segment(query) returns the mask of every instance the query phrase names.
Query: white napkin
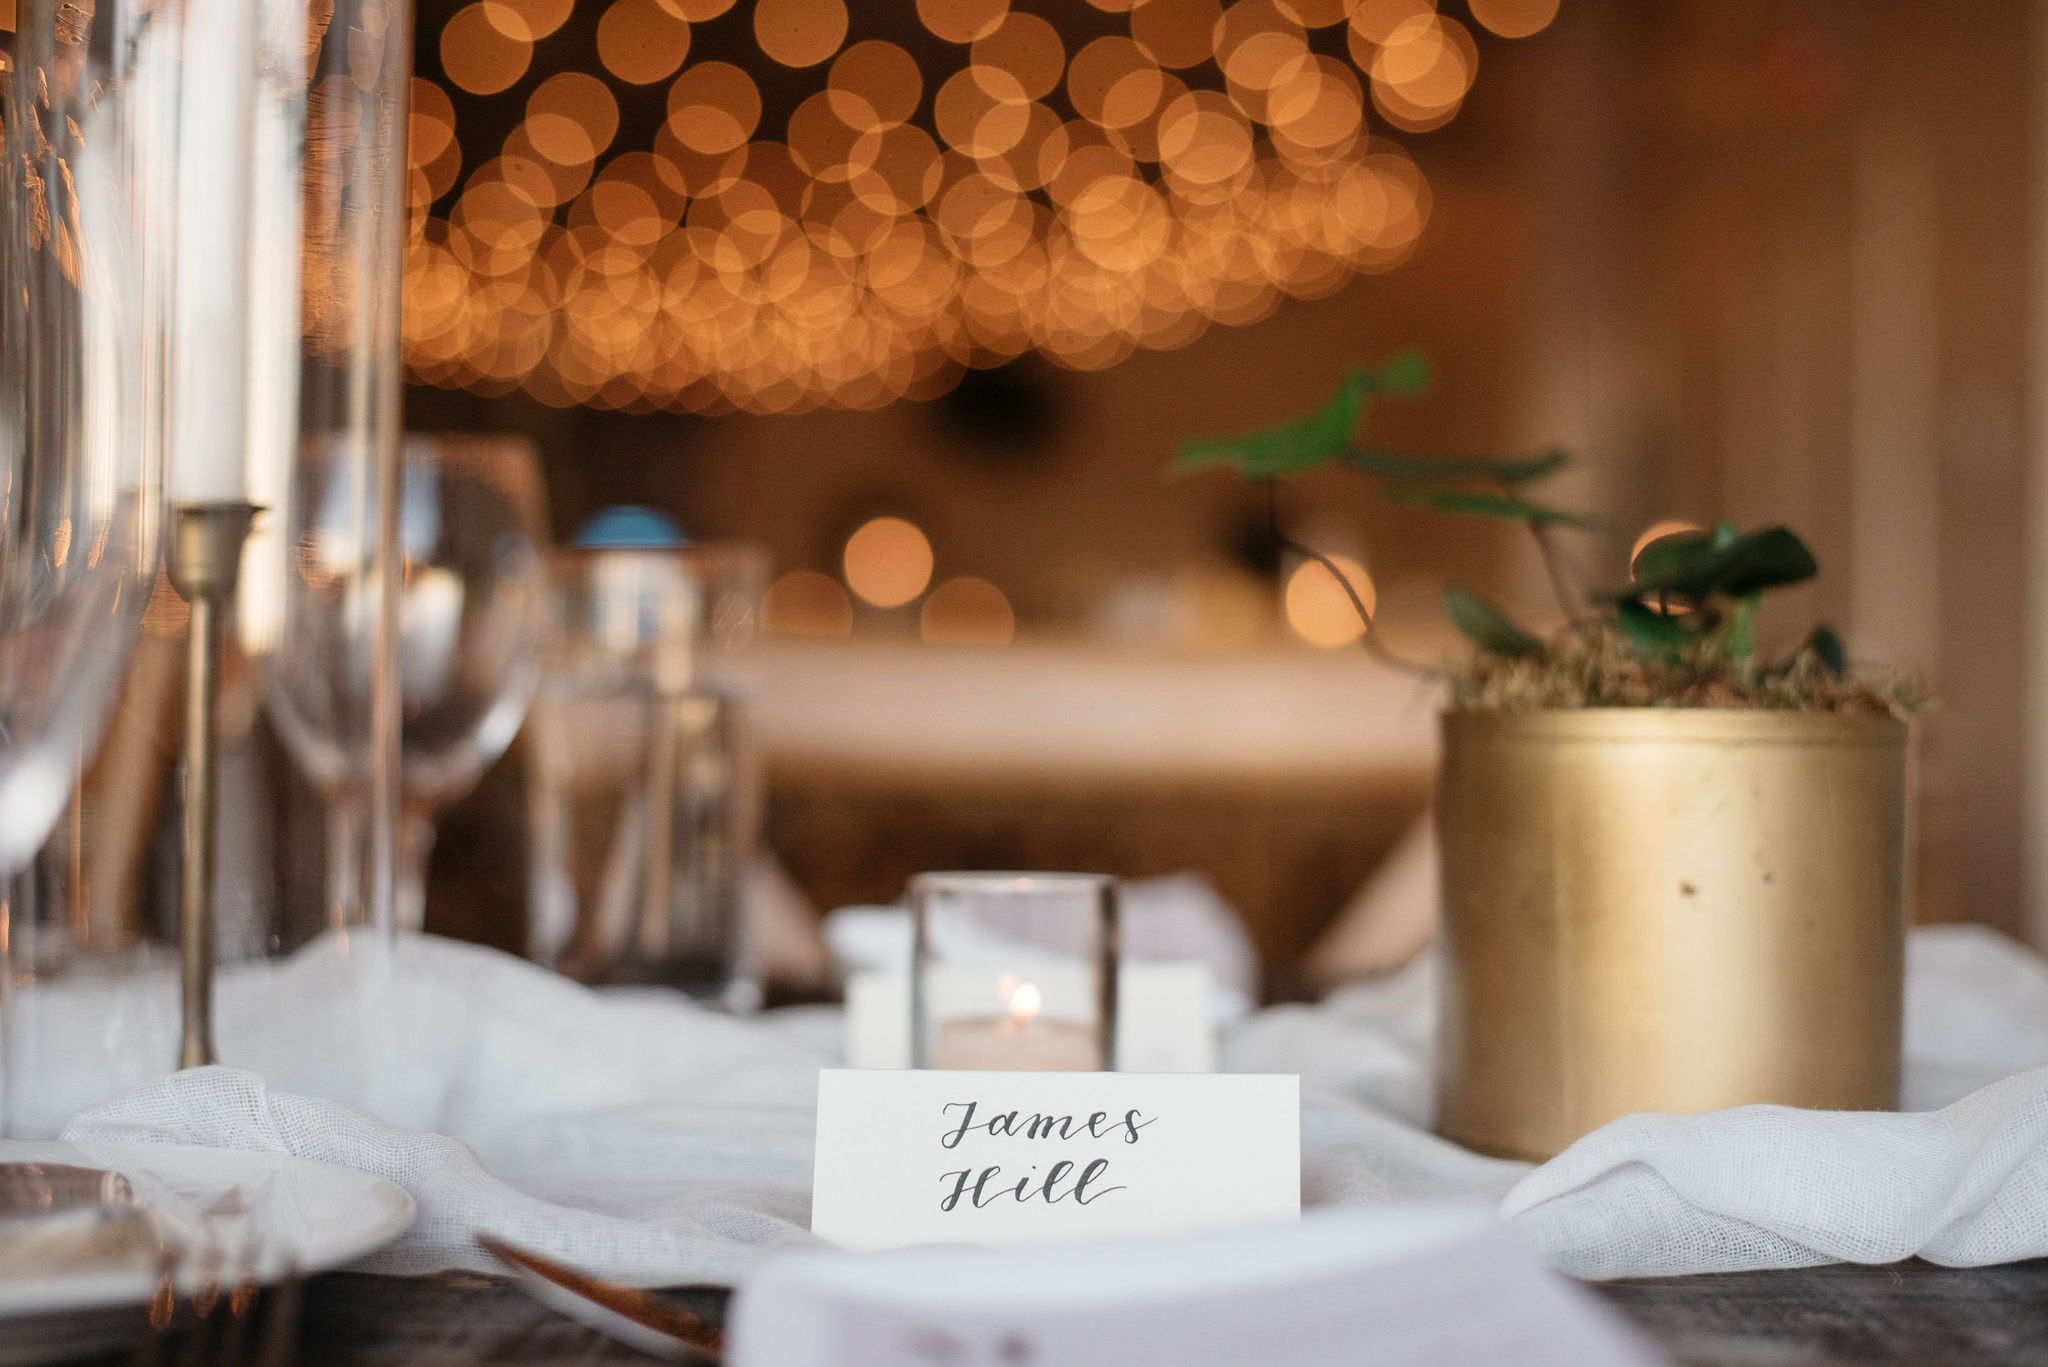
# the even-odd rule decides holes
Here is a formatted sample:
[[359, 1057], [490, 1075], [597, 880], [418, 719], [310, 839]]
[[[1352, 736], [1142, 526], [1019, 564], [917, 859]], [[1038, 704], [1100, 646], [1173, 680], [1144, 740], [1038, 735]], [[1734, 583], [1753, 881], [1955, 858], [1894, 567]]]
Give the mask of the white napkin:
[[1757, 1105], [1697, 1116], [1634, 1115], [1607, 1125], [1532, 1173], [1510, 1193], [1502, 1208], [1518, 1235], [1555, 1265], [1584, 1277], [1636, 1276], [1849, 1262], [1880, 1263], [1916, 1256], [1949, 1266], [1980, 1266], [2048, 1255], [2048, 1066], [2048, 984], [2048, 963], [1982, 926], [1944, 926], [1915, 931], [1909, 947], [1905, 1059], [1906, 1113], [1820, 1112]]
[[801, 1194], [762, 1184], [750, 1189], [726, 1184], [669, 1180], [613, 1187], [610, 1203], [585, 1173], [583, 1191], [552, 1201], [518, 1190], [487, 1172], [471, 1148], [447, 1136], [394, 1126], [355, 1107], [270, 1090], [260, 1077], [246, 1071], [212, 1066], [166, 1076], [137, 1093], [77, 1117], [62, 1137], [84, 1149], [115, 1143], [166, 1143], [281, 1153], [370, 1172], [405, 1188], [415, 1199], [418, 1217], [399, 1241], [357, 1263], [360, 1270], [399, 1274], [421, 1274], [462, 1267], [503, 1271], [473, 1243], [477, 1232], [489, 1233], [605, 1277], [646, 1286], [700, 1280], [726, 1282], [776, 1249], [815, 1245]]
[[334, 938], [280, 963], [236, 965], [220, 979], [216, 1031], [225, 1067], [180, 1073], [136, 1085], [129, 1071], [161, 1072], [176, 1039], [123, 1038], [113, 1071], [96, 1050], [110, 990], [104, 979], [16, 995], [9, 1025], [13, 1092], [27, 1118], [78, 1143], [137, 1139], [285, 1152], [374, 1172], [407, 1189], [422, 1212], [412, 1234], [363, 1266], [392, 1273], [495, 1266], [472, 1245], [475, 1230], [488, 1230], [613, 1278], [643, 1285], [730, 1280], [775, 1248], [814, 1242], [807, 1231], [816, 1069], [839, 1061], [836, 1012], [781, 1012], [765, 1025], [698, 1008], [677, 994], [650, 991], [596, 992], [500, 952], [425, 936], [404, 936], [385, 966]]
[[[1428, 955], [1390, 978], [1339, 990], [1317, 1007], [1275, 1007], [1246, 1022], [1227, 1043], [1226, 1066], [1246, 1070], [1298, 1069], [1304, 1078], [1304, 1177], [1311, 1193], [1340, 1202], [1467, 1181], [1478, 1189], [1507, 1190], [1502, 1210], [1512, 1232], [1555, 1266], [1585, 1277], [1644, 1276], [1855, 1261], [1884, 1262], [1915, 1255], [1953, 1265], [1979, 1265], [2048, 1255], [2048, 1067], [2048, 962], [1983, 926], [1941, 926], [1915, 930], [1908, 944], [1904, 1114], [1802, 1111], [1781, 1107], [1749, 1107], [1694, 1117], [1631, 1115], [1597, 1131], [1542, 1167], [1478, 1159], [1428, 1135], [1436, 966]], [[1324, 1098], [1324, 1134], [1312, 1143], [1316, 1097]], [[1354, 1102], [1353, 1113], [1328, 1109], [1332, 1096]]]
[[1745, 1107], [1698, 1116], [1640, 1114], [1610, 1124], [1538, 1169], [1510, 1192], [1502, 1208], [1518, 1235], [1553, 1264], [1582, 1277], [1603, 1278], [1815, 1265], [1832, 1262], [1887, 1263], [1915, 1255], [1948, 1266], [1980, 1266], [2048, 1255], [2048, 1069], [2035, 1069], [1991, 1085], [1938, 1112], [1911, 1114], [1814, 1112], [1774, 1106]]
[[[816, 1069], [839, 1060], [839, 1014], [819, 1007], [736, 1021], [661, 993], [597, 994], [512, 958], [474, 947], [409, 936], [394, 955], [386, 1018], [369, 1022], [327, 944], [278, 966], [223, 975], [220, 1032], [223, 1057], [265, 1078], [215, 1071], [170, 1077], [79, 1117], [66, 1134], [279, 1148], [377, 1171], [409, 1189], [425, 1213], [416, 1232], [370, 1265], [391, 1271], [490, 1265], [467, 1244], [470, 1231], [486, 1227], [609, 1276], [645, 1284], [735, 1277], [771, 1251], [805, 1241]], [[1510, 1231], [1555, 1265], [1585, 1276], [1645, 1275], [1909, 1256], [1968, 1265], [2048, 1255], [2048, 963], [1981, 927], [1916, 930], [1909, 946], [1906, 1093], [1917, 1114], [1827, 1113], [1756, 1107], [1697, 1117], [1632, 1116], [1598, 1131], [1543, 1168], [1479, 1157], [1428, 1132], [1434, 981], [1427, 959], [1385, 981], [1341, 990], [1321, 1005], [1279, 1007], [1250, 1016], [1226, 1036], [1226, 1067], [1303, 1075], [1303, 1194], [1308, 1205], [1355, 1205], [1422, 1196], [1504, 1197]], [[14, 1002], [40, 1040], [88, 1037], [107, 1004], [87, 996]], [[370, 1041], [403, 1045], [391, 1077], [366, 1066]], [[107, 1081], [63, 1074], [71, 1095], [107, 1096]]]

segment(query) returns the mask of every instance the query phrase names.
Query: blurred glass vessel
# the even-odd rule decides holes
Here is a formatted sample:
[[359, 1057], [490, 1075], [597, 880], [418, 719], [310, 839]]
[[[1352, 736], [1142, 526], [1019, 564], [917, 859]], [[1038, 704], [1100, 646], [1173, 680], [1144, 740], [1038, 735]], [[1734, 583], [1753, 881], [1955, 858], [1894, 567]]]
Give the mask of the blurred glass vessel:
[[109, 0], [92, 8], [34, 0], [19, 9], [4, 81], [4, 173], [0, 173], [0, 896], [1, 1127], [12, 1133], [21, 1104], [32, 1097], [21, 1076], [37, 1035], [21, 1004], [47, 978], [94, 979], [118, 974], [149, 954], [139, 938], [89, 915], [83, 901], [54, 897], [31, 863], [70, 803], [114, 706], [156, 572], [166, 416], [164, 378], [174, 202], [180, 24], [178, 8], [144, 0]]
[[754, 636], [768, 563], [757, 547], [715, 543], [683, 544], [671, 525], [644, 510], [614, 510], [551, 562], [552, 612], [543, 680], [533, 708], [530, 808], [530, 954], [586, 981], [661, 983], [737, 1010], [758, 1006], [761, 992], [745, 971], [745, 893], [760, 821], [760, 782], [743, 696], [730, 667]]
[[172, 200], [163, 127], [176, 127], [178, 34], [175, 8], [116, 1], [87, 12], [53, 2], [25, 4], [20, 13], [5, 92], [4, 224], [0, 224], [0, 357], [0, 751], [0, 876], [19, 872], [47, 837], [95, 746], [116, 695], [156, 568], [163, 443], [164, 270]]
[[[424, 920], [424, 867], [433, 843], [435, 809], [467, 792], [516, 735], [537, 681], [546, 519], [535, 450], [520, 437], [414, 436], [406, 441], [400, 519], [402, 574], [399, 645], [403, 727], [404, 818], [400, 833], [396, 921], [401, 928], [418, 929]], [[265, 704], [294, 757], [328, 802], [328, 898], [334, 923], [343, 925], [361, 896], [354, 880], [362, 862], [360, 814], [367, 808], [369, 692], [373, 667], [370, 581], [360, 573], [360, 538], [369, 519], [359, 499], [368, 482], [360, 446], [332, 443], [325, 459], [303, 458], [285, 530], [297, 552], [284, 591], [283, 627], [265, 662]]]
[[[180, 796], [174, 764], [184, 606], [157, 575], [156, 514], [169, 406], [208, 423], [209, 409], [165, 402], [180, 278], [172, 221], [248, 218], [248, 253], [207, 263], [208, 281], [247, 280], [247, 366], [220, 352], [219, 372], [245, 382], [240, 443], [221, 435], [220, 498], [241, 493], [270, 511], [247, 547], [222, 674], [217, 960], [228, 973], [302, 947], [305, 938], [258, 874], [271, 805], [254, 779], [247, 659], [276, 647], [288, 555], [278, 534], [301, 451], [343, 441], [364, 453], [363, 509], [396, 506], [380, 471], [396, 468], [399, 292], [407, 219], [404, 141], [411, 70], [410, 7], [401, 0], [247, 0], [256, 48], [248, 81], [236, 80], [219, 45], [193, 40], [193, 81], [178, 76], [193, 6], [152, 0], [33, 1], [20, 8], [6, 107], [4, 353], [7, 460], [42, 461], [56, 439], [81, 446], [76, 475], [18, 471], [13, 488], [48, 487], [50, 500], [10, 501], [5, 513], [6, 637], [35, 627], [46, 635], [4, 673], [11, 738], [66, 737], [62, 756], [37, 761], [41, 808], [54, 814], [48, 773], [76, 775], [117, 688], [119, 731], [91, 776], [89, 801], [71, 808], [11, 907], [5, 1065], [10, 1133], [48, 1134], [73, 1112], [170, 1070], [178, 1058], [178, 981], [166, 954], [176, 937], [176, 831]], [[194, 100], [249, 139], [241, 160], [194, 132]], [[14, 820], [0, 779], [0, 824], [31, 851], [49, 823]], [[75, 600], [61, 580], [115, 570], [133, 550], [133, 570]], [[146, 607], [152, 634], [122, 683], [123, 642]], [[371, 511], [356, 573], [373, 574], [384, 529]], [[365, 991], [362, 1050], [388, 1013]], [[208, 198], [173, 193], [195, 182], [237, 188]], [[73, 600], [89, 606], [58, 631], [54, 609]], [[351, 925], [374, 922], [375, 907], [351, 907]], [[299, 1009], [287, 995], [264, 1010]], [[33, 687], [55, 702], [26, 705]]]
[[[398, 566], [402, 466], [400, 334], [403, 262], [411, 228], [405, 151], [412, 66], [412, 6], [404, 0], [252, 0], [260, 6], [261, 47], [250, 136], [247, 481], [251, 501], [265, 509], [245, 550], [235, 623], [242, 651], [259, 662], [273, 718], [289, 736], [294, 730], [276, 707], [280, 660], [350, 661], [315, 706], [311, 684], [300, 687], [298, 742], [315, 733], [348, 757], [355, 778], [345, 823], [351, 867], [332, 876], [326, 917], [332, 928], [391, 928], [399, 844], [398, 657], [402, 584], [385, 591], [379, 564]], [[307, 601], [304, 568], [353, 604], [343, 615]], [[310, 769], [318, 782], [334, 765]], [[310, 747], [293, 744], [302, 763]]]

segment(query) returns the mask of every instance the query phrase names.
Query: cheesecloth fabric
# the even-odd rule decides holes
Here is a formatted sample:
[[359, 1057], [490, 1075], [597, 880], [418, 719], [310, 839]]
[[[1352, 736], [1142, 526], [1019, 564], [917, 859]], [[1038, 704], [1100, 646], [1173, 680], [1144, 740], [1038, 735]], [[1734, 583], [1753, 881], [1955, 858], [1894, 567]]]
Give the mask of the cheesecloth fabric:
[[[108, 1008], [89, 988], [18, 1003], [13, 1027], [44, 1043], [26, 1092], [45, 1098], [31, 1115], [76, 1144], [140, 1140], [282, 1151], [377, 1173], [412, 1192], [421, 1213], [410, 1233], [360, 1266], [399, 1274], [492, 1266], [471, 1239], [487, 1230], [608, 1277], [646, 1285], [733, 1280], [776, 1251], [815, 1243], [807, 1231], [816, 1069], [840, 1062], [837, 1010], [805, 1007], [738, 1021], [661, 992], [597, 993], [496, 951], [414, 935], [383, 960], [325, 940], [290, 960], [223, 973], [216, 1027], [226, 1066], [143, 1080], [110, 1101], [110, 1081], [49, 1043], [88, 1036]], [[1592, 1278], [1902, 1259], [1973, 1265], [2048, 1255], [2048, 963], [1988, 929], [1943, 926], [1915, 931], [1909, 950], [1905, 1114], [1826, 1113], [1757, 1106], [1693, 1117], [1639, 1114], [1604, 1127], [1540, 1168], [1473, 1155], [1428, 1132], [1435, 966], [1426, 958], [1388, 979], [1342, 989], [1318, 1005], [1269, 1008], [1231, 1027], [1223, 1046], [1227, 1069], [1301, 1074], [1304, 1203], [1315, 1207], [1425, 1197], [1495, 1198], [1511, 1232], [1557, 1268]]]

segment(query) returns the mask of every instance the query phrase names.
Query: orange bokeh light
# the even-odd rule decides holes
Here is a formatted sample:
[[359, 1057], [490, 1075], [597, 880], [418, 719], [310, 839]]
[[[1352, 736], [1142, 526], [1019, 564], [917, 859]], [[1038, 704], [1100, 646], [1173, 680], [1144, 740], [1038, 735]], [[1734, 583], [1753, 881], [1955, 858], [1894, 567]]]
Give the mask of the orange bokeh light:
[[774, 581], [763, 597], [760, 622], [764, 632], [776, 635], [822, 638], [844, 638], [852, 635], [853, 609], [845, 589], [831, 576], [814, 571], [789, 571]]
[[995, 583], [976, 577], [957, 577], [939, 584], [926, 599], [920, 611], [920, 638], [928, 644], [980, 646], [1006, 646], [1013, 640], [1016, 628], [1015, 613], [1006, 595]]
[[1066, 66], [1065, 46], [1056, 29], [1041, 17], [1022, 13], [1011, 13], [998, 27], [975, 41], [970, 52], [974, 69], [981, 72], [1000, 71], [1014, 81], [1026, 100], [1040, 100], [1056, 89]]
[[877, 607], [890, 608], [906, 605], [923, 593], [931, 578], [934, 562], [930, 541], [917, 526], [899, 517], [885, 516], [868, 520], [849, 537], [842, 556], [843, 570], [847, 585], [857, 597]]
[[443, 69], [452, 83], [473, 94], [488, 95], [507, 89], [526, 73], [532, 54], [531, 40], [503, 32], [493, 20], [485, 4], [472, 4], [457, 12], [441, 31], [440, 47]]
[[[416, 81], [409, 141], [406, 357], [414, 379], [499, 393], [518, 385], [547, 405], [777, 411], [832, 405], [864, 408], [942, 393], [963, 370], [1032, 351], [1079, 370], [1113, 365], [1138, 348], [1184, 346], [1213, 324], [1244, 325], [1270, 315], [1284, 297], [1316, 298], [1407, 260], [1431, 215], [1431, 188], [1407, 154], [1372, 130], [1437, 128], [1460, 109], [1480, 65], [1474, 32], [1427, 0], [1090, 0], [1108, 18], [1073, 33], [999, 0], [917, 0], [916, 14], [931, 34], [960, 47], [957, 60], [924, 72], [905, 47], [873, 38], [848, 44], [848, 0], [763, 0], [726, 23], [750, 26], [759, 57], [709, 61], [693, 53], [693, 27], [732, 12], [734, 0], [609, 0], [580, 15], [569, 0], [480, 0], [456, 10], [436, 37], [445, 82]], [[1552, 21], [1555, 0], [1471, 0], [1471, 20], [1489, 33], [1520, 36]], [[533, 74], [537, 42], [560, 43], [572, 22], [597, 55], [591, 70]], [[471, 100], [519, 101], [499, 147], [464, 147], [456, 132], [507, 125], [495, 114], [471, 120]], [[634, 125], [642, 86], [662, 92], [666, 116], [650, 135]]]
[[1131, 30], [1133, 39], [1161, 66], [1178, 69], [1191, 67], [1210, 58], [1214, 51], [1214, 34], [1224, 15], [1220, 0], [1147, 0], [1132, 11]]
[[573, 7], [573, 0], [483, 0], [482, 7], [485, 16], [494, 28], [507, 37], [530, 44], [550, 36], [568, 19]]
[[917, 11], [926, 28], [939, 37], [953, 43], [970, 44], [992, 33], [1003, 23], [1009, 8], [1008, 0], [916, 0]]
[[794, 68], [812, 67], [831, 58], [840, 48], [846, 36], [849, 17], [844, 0], [757, 0], [753, 29], [762, 52], [780, 64]]
[[850, 45], [832, 64], [828, 87], [835, 112], [853, 129], [872, 131], [905, 122], [913, 115], [922, 96], [923, 81], [915, 60], [903, 49], [891, 43], [871, 40]]
[[674, 8], [674, 0], [613, 0], [597, 24], [598, 55], [608, 73], [629, 84], [646, 85], [668, 78], [684, 63], [691, 43], [690, 23]]
[[1541, 31], [1553, 21], [1559, 9], [1559, 0], [1469, 0], [1473, 17], [1486, 28], [1504, 38], [1523, 38]]
[[697, 152], [709, 154], [732, 152], [744, 144], [758, 125], [762, 111], [761, 96], [751, 76], [735, 65], [715, 61], [696, 64], [686, 69], [670, 88], [668, 99], [668, 127], [683, 144]]

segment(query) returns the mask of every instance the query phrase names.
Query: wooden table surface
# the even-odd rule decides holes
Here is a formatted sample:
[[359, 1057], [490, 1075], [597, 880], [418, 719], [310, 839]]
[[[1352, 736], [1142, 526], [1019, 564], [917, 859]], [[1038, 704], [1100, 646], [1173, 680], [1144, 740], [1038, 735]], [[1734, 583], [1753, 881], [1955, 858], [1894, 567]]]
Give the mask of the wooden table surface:
[[1825, 1364], [1836, 1367], [1910, 1363], [1931, 1367], [2048, 1367], [2048, 1259], [1988, 1268], [1952, 1270], [1917, 1261], [1884, 1266], [1836, 1265], [1811, 1269], [1650, 1279], [1605, 1284], [1598, 1290], [1658, 1339], [1682, 1367], [1788, 1367], [1792, 1364]]
[[[1728, 1274], [1609, 1283], [1595, 1290], [1649, 1332], [1684, 1367], [1874, 1367], [1878, 1364], [1954, 1367], [2048, 1367], [2048, 1260], [1985, 1269], [1951, 1270], [1915, 1262], [1883, 1267], [1839, 1266], [1794, 1271]], [[303, 1307], [300, 1367], [467, 1367], [471, 1364], [520, 1364], [524, 1367], [588, 1367], [656, 1361], [553, 1314], [498, 1279], [456, 1273], [421, 1280], [332, 1273], [312, 1280]], [[700, 1314], [717, 1312], [720, 1292], [685, 1292], [680, 1297]]]

